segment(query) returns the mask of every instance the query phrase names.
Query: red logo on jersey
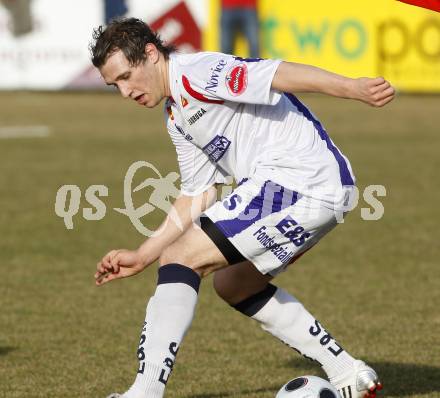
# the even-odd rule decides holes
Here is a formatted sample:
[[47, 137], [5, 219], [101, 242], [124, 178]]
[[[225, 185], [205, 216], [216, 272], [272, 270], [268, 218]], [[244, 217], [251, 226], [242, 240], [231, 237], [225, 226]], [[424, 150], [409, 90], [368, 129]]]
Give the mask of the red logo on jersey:
[[223, 100], [217, 100], [211, 99], [207, 97], [201, 93], [198, 92], [192, 88], [188, 79], [185, 75], [182, 75], [182, 82], [185, 89], [188, 93], [190, 95], [194, 98], [200, 101], [208, 103], [221, 104], [225, 103], [224, 102]]
[[247, 86], [247, 77], [248, 73], [246, 64], [241, 64], [232, 68], [231, 68], [226, 76], [226, 85], [231, 95], [236, 96], [240, 95], [246, 90]]

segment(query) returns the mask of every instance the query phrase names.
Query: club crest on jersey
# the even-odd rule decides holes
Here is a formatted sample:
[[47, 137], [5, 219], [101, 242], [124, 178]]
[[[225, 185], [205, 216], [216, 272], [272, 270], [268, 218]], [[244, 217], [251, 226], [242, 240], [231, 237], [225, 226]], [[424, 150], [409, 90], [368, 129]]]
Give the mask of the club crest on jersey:
[[246, 64], [241, 64], [231, 68], [228, 72], [226, 76], [226, 85], [228, 90], [231, 95], [236, 96], [240, 95], [246, 90], [247, 86], [248, 71]]
[[216, 135], [203, 149], [206, 155], [214, 162], [218, 162], [223, 156], [229, 147], [231, 143], [227, 138], [222, 136]]
[[206, 110], [202, 108], [201, 108], [187, 120], [190, 125], [192, 125], [200, 119], [206, 112]]

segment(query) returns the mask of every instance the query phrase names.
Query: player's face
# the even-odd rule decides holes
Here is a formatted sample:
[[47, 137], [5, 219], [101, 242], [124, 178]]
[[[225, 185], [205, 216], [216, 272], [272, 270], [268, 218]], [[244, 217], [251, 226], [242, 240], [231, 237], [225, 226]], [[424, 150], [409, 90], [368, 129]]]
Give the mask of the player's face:
[[147, 55], [147, 59], [138, 65], [132, 67], [123, 52], [119, 50], [110, 55], [105, 64], [100, 68], [100, 72], [104, 79], [107, 85], [116, 86], [124, 98], [131, 98], [141, 105], [150, 108], [155, 107], [166, 95], [165, 83], [161, 71], [165, 70], [164, 59], [160, 55], [154, 45], [151, 53], [147, 52], [148, 44], [146, 48]]

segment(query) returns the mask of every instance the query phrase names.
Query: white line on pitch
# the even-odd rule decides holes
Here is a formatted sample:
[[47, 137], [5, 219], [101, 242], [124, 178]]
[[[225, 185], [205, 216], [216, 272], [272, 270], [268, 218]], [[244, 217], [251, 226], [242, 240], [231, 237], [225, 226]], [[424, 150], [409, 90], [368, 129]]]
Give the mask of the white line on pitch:
[[44, 138], [49, 136], [51, 132], [49, 126], [39, 125], [33, 125], [29, 126], [6, 126], [0, 127], [0, 139], [26, 138]]

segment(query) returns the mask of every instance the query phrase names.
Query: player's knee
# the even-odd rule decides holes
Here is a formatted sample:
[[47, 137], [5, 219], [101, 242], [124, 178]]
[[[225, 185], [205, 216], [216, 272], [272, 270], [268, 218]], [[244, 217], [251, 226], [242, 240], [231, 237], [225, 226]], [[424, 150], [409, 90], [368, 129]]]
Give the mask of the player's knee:
[[159, 265], [161, 266], [169, 264], [175, 263], [190, 267], [191, 269], [191, 265], [186, 257], [187, 257], [184, 251], [180, 250], [174, 245], [171, 245], [165, 249], [162, 253], [159, 258]]
[[191, 269], [197, 273], [201, 277], [205, 276], [210, 273], [198, 264], [193, 261], [194, 256], [189, 252], [185, 250], [182, 250], [182, 248], [175, 244], [173, 244], [165, 249], [160, 256], [158, 261], [160, 267], [170, 264], [177, 264], [182, 265]]

